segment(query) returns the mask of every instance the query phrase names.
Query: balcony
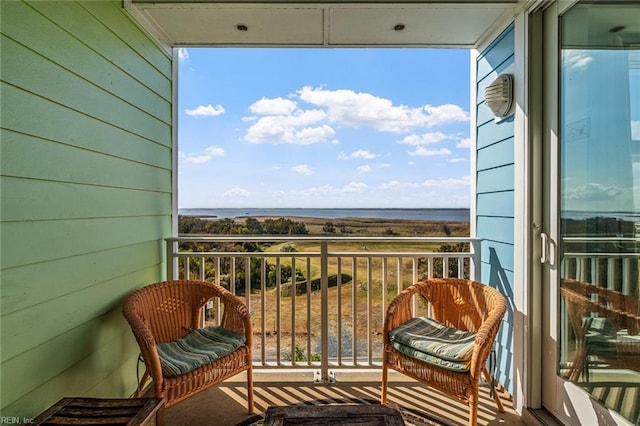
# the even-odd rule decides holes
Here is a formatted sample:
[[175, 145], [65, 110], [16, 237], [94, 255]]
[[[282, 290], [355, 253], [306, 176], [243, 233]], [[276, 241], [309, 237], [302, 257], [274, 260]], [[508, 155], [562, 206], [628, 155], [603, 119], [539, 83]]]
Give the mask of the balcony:
[[[382, 346], [381, 333], [386, 305], [400, 291], [420, 279], [451, 276], [476, 279], [480, 276], [480, 240], [472, 238], [402, 237], [295, 237], [241, 235], [237, 236], [167, 238], [167, 276], [176, 279], [202, 279], [218, 282], [243, 299], [252, 312], [254, 332], [254, 367], [256, 411], [262, 414], [270, 405], [288, 405], [302, 402], [317, 403], [337, 400], [351, 402], [377, 403], [380, 397]], [[244, 400], [247, 392], [241, 376], [168, 409], [167, 418], [168, 424], [209, 424], [213, 417], [220, 419], [217, 407], [223, 400], [227, 416], [221, 424], [236, 424], [247, 419]], [[426, 412], [452, 424], [467, 424], [467, 407], [438, 392], [393, 372], [389, 399], [407, 412]], [[507, 413], [498, 413], [486, 385], [481, 392], [480, 424], [506, 423], [519, 425], [520, 421], [507, 398]], [[220, 321], [218, 306], [209, 305], [202, 322], [213, 325]], [[414, 309], [418, 311], [428, 308], [416, 299]]]
[[[377, 237], [288, 237], [242, 235], [218, 237], [184, 237], [167, 239], [168, 276], [177, 279], [202, 279], [219, 283], [244, 300], [252, 313], [254, 334], [254, 363], [256, 369], [286, 368], [313, 371], [315, 382], [331, 383], [340, 370], [380, 368], [382, 356], [382, 329], [386, 307], [391, 299], [406, 287], [422, 279], [453, 276], [478, 279], [480, 273], [479, 240], [470, 238], [410, 237], [385, 238]], [[220, 309], [210, 304], [203, 320], [214, 326], [219, 320]], [[418, 311], [427, 307], [415, 301], [414, 309]]]

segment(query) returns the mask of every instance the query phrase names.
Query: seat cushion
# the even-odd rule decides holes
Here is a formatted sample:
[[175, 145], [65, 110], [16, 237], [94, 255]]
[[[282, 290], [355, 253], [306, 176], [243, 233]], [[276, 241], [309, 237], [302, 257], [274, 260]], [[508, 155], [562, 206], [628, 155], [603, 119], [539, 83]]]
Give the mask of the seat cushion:
[[192, 331], [185, 337], [172, 342], [162, 343], [156, 345], [162, 369], [164, 375], [168, 377], [182, 375], [223, 357], [235, 351], [246, 342], [245, 336], [218, 326], [213, 326]]
[[463, 372], [469, 371], [475, 341], [476, 333], [452, 328], [430, 318], [416, 317], [398, 327], [390, 332], [390, 338], [392, 346], [403, 354], [411, 357], [448, 370]]

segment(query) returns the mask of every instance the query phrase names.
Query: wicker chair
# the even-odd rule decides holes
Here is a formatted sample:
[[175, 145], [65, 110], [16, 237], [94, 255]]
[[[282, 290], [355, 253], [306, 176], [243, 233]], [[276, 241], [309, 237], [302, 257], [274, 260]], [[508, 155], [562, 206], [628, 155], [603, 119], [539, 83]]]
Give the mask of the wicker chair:
[[[563, 377], [575, 383], [582, 377], [586, 382], [590, 382], [590, 365], [605, 364], [611, 367], [627, 368], [640, 372], [640, 345], [637, 338], [631, 337], [640, 334], [640, 320], [638, 298], [599, 286], [571, 279], [562, 279], [561, 294], [565, 302], [567, 315], [575, 335], [576, 347], [572, 360], [568, 365]], [[619, 336], [619, 331], [625, 331]]]
[[[254, 412], [252, 365], [252, 332], [249, 311], [240, 299], [218, 285], [202, 281], [167, 281], [146, 286], [133, 293], [126, 299], [123, 309], [123, 314], [130, 325], [140, 348], [146, 370], [138, 386], [136, 396], [140, 396], [144, 384], [150, 377], [153, 381], [155, 396], [165, 398], [167, 408], [191, 396], [243, 371], [247, 371], [248, 413]], [[236, 338], [232, 347], [221, 345], [223, 352], [218, 352], [217, 339], [207, 340], [207, 356], [215, 352], [219, 358], [212, 356], [186, 372], [168, 371], [165, 347], [184, 341], [195, 333], [199, 333], [213, 329], [224, 337], [223, 342], [229, 336]], [[223, 312], [219, 328], [201, 328], [203, 307], [208, 300], [220, 301]], [[186, 355], [198, 353], [200, 347]], [[196, 339], [199, 345], [201, 339]]]
[[[486, 363], [506, 309], [506, 301], [503, 295], [495, 289], [486, 285], [468, 280], [448, 278], [441, 278], [419, 282], [407, 288], [390, 303], [386, 313], [383, 336], [384, 342], [381, 403], [387, 403], [388, 369], [393, 369], [441, 391], [469, 405], [469, 426], [477, 425], [478, 397], [480, 375], [483, 374], [488, 381], [492, 380], [486, 367]], [[420, 323], [436, 324], [440, 333], [434, 341], [426, 338], [421, 342], [433, 350], [435, 344], [438, 348], [432, 353], [441, 354], [455, 347], [447, 343], [442, 345], [442, 338], [463, 335], [466, 347], [462, 350], [457, 346], [461, 361], [450, 365], [436, 354], [434, 358], [424, 354], [425, 345], [420, 347], [420, 353], [406, 351], [413, 347], [418, 347], [423, 336], [419, 335], [424, 324], [409, 331], [409, 340], [405, 340], [408, 346], [400, 345], [401, 337], [396, 332], [408, 326]], [[416, 318], [413, 314], [414, 295], [423, 296], [429, 304], [429, 318]], [[493, 392], [498, 411], [503, 412], [504, 408], [497, 392]], [[432, 329], [424, 335], [432, 333]]]

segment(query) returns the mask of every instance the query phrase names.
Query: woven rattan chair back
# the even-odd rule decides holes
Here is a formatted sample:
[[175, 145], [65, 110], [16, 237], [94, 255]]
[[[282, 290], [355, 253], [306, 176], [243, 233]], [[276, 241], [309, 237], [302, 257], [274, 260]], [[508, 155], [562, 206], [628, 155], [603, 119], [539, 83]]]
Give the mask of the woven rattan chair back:
[[[477, 421], [479, 379], [482, 374], [491, 381], [486, 363], [506, 310], [506, 300], [500, 292], [490, 286], [470, 280], [449, 278], [424, 280], [409, 287], [391, 301], [386, 313], [383, 338], [384, 342], [382, 391], [381, 402], [387, 403], [388, 369], [390, 368], [413, 378], [426, 385], [431, 386], [469, 405], [469, 426], [475, 426]], [[392, 346], [389, 333], [414, 318], [413, 305], [414, 296], [423, 297], [428, 303], [431, 318], [453, 328], [477, 333], [476, 335], [469, 372], [453, 371], [403, 354]], [[504, 410], [497, 391], [493, 393], [499, 412]]]
[[[252, 331], [249, 311], [241, 300], [222, 287], [205, 281], [177, 280], [152, 284], [138, 290], [126, 298], [123, 308], [123, 314], [130, 326], [139, 346], [146, 370], [139, 384], [136, 396], [140, 396], [144, 390], [144, 385], [149, 377], [153, 382], [155, 396], [165, 398], [167, 408], [191, 396], [243, 371], [247, 371], [248, 405], [249, 414], [253, 412], [252, 342]], [[245, 336], [246, 343], [232, 353], [183, 375], [167, 377], [163, 373], [156, 345], [160, 343], [168, 343], [184, 337], [194, 330], [202, 327], [202, 314], [205, 304], [212, 299], [215, 307], [219, 303], [223, 310], [220, 326]]]

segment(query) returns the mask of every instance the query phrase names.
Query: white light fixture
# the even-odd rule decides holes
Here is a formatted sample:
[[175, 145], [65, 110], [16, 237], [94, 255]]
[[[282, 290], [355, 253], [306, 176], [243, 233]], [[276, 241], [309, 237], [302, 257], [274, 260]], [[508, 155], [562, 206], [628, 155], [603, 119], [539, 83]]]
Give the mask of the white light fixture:
[[506, 117], [511, 109], [513, 98], [513, 78], [511, 74], [500, 74], [485, 90], [485, 102], [496, 117], [501, 118]]

